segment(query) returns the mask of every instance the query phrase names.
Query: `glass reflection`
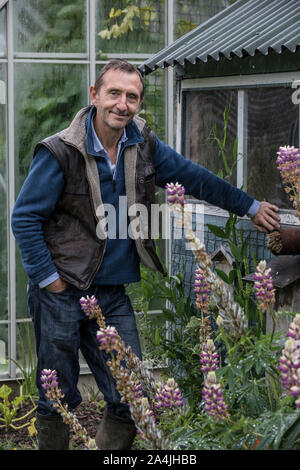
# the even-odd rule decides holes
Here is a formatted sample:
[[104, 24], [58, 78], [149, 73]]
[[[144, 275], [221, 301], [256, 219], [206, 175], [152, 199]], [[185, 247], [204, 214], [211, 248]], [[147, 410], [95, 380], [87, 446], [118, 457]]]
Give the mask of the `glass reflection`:
[[[47, 64], [17, 63], [15, 67], [15, 150], [16, 159], [15, 184], [17, 196], [26, 177], [32, 158], [34, 146], [41, 140], [69, 126], [70, 122], [80, 108], [87, 105], [88, 78], [88, 67], [84, 65], [64, 64]], [[17, 318], [24, 318], [28, 316], [26, 289], [27, 277], [22, 266], [18, 249], [16, 254], [17, 304]]]
[[87, 51], [86, 30], [86, 2], [81, 0], [51, 0], [24, 0], [14, 2], [14, 19], [15, 47], [17, 52], [38, 52], [75, 53], [83, 53]]
[[6, 57], [7, 53], [7, 47], [6, 28], [6, 9], [5, 7], [0, 10], [0, 57]]
[[[7, 79], [6, 64], [0, 64], [0, 321], [8, 321], [8, 227], [7, 196], [8, 191], [7, 184], [7, 164], [8, 160], [7, 137], [7, 110], [6, 87]], [[7, 324], [2, 324], [0, 330], [0, 374], [7, 370], [7, 353], [8, 355], [7, 342], [8, 338], [7, 331]]]
[[247, 174], [248, 172], [247, 191], [259, 200], [266, 200], [278, 205], [281, 208], [291, 208], [291, 205], [285, 192], [284, 191], [276, 164], [277, 153], [279, 146], [289, 145], [299, 147], [299, 106], [292, 103], [291, 95], [293, 90], [289, 87], [267, 87], [263, 88], [255, 88], [247, 90], [248, 100], [248, 133], [247, 137], [248, 141]]
[[164, 1], [159, 0], [154, 0], [150, 2], [145, 2], [141, 0], [136, 1], [133, 5], [126, 0], [120, 0], [117, 2], [113, 2], [105, 0], [98, 0], [96, 10], [96, 45], [97, 57], [100, 58], [108, 53], [149, 53], [156, 52], [164, 46], [165, 36]]

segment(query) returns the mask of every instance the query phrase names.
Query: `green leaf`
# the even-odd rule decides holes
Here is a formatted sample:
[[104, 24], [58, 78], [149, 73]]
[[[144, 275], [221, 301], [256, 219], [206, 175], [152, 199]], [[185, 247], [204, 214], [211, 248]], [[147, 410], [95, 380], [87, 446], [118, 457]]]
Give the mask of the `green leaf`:
[[284, 443], [283, 448], [286, 449], [293, 449], [295, 441], [300, 438], [300, 417], [298, 414], [298, 417], [294, 424], [287, 430], [285, 435], [284, 438]]
[[217, 268], [215, 268], [215, 270], [218, 275], [222, 280], [228, 284], [230, 284], [230, 280], [227, 274], [223, 271]]
[[227, 239], [227, 235], [223, 229], [218, 226], [210, 224], [206, 224], [210, 231], [215, 235], [221, 238]]
[[156, 328], [155, 333], [155, 338], [154, 336], [155, 344], [156, 346], [160, 345], [160, 339], [159, 330], [160, 329]]
[[285, 434], [294, 424], [299, 419], [300, 411], [298, 410], [295, 412], [287, 412], [281, 409], [273, 413], [269, 413], [263, 418], [264, 429], [260, 430], [265, 436], [261, 439], [256, 450], [267, 449], [271, 447], [271, 445], [274, 450], [278, 450], [281, 446], [282, 441]]
[[241, 249], [236, 245], [230, 241], [229, 242], [230, 248], [232, 253], [234, 257], [237, 261], [242, 261], [242, 256]]

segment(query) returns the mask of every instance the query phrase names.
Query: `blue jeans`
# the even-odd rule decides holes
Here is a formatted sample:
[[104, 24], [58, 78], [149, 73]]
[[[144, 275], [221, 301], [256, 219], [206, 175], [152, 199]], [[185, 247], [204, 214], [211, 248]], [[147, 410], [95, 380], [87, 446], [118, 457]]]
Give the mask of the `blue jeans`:
[[99, 328], [95, 320], [89, 320], [81, 309], [79, 301], [80, 297], [96, 295], [107, 325], [116, 327], [118, 333], [125, 343], [130, 346], [135, 354], [141, 359], [142, 357], [140, 345], [133, 308], [123, 286], [93, 286], [87, 290], [82, 291], [70, 285], [62, 293], [53, 293], [34, 285], [29, 285], [28, 300], [29, 310], [34, 323], [38, 361], [36, 378], [39, 395], [37, 410], [42, 415], [53, 415], [55, 411], [45, 394], [44, 390], [41, 386], [40, 377], [42, 369], [56, 369], [60, 388], [64, 396], [63, 402], [67, 403], [70, 410], [74, 409], [82, 400], [77, 384], [79, 376], [79, 351], [80, 349], [94, 377], [99, 389], [103, 394], [109, 411], [118, 416], [125, 418], [130, 418], [129, 406], [120, 402], [120, 396], [116, 388], [115, 383], [106, 362], [111, 357], [99, 349], [99, 344], [96, 338], [96, 333]]

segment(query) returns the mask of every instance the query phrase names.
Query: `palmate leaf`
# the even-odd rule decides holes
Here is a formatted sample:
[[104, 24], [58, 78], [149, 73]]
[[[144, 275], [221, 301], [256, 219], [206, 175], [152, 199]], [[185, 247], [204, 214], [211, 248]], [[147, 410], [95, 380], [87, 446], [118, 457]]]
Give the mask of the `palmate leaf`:
[[[266, 413], [262, 418], [263, 428], [260, 428], [260, 433], [264, 435], [260, 440], [256, 449], [259, 450], [265, 450], [270, 448], [276, 450], [283, 448], [288, 449], [292, 449], [294, 441], [299, 438], [300, 426], [300, 410], [288, 411], [281, 409], [271, 413]], [[292, 447], [286, 447], [287, 443]]]

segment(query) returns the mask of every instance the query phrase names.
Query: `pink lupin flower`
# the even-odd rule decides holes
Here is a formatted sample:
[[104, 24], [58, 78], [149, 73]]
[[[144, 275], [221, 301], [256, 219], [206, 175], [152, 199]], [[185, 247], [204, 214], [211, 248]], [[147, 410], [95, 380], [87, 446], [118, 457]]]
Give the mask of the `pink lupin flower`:
[[294, 320], [290, 323], [288, 333], [287, 333], [289, 337], [293, 338], [295, 340], [300, 340], [300, 314], [296, 314]]
[[279, 369], [281, 372], [281, 382], [286, 391], [288, 395], [292, 395], [296, 400], [295, 405], [300, 408], [300, 340], [296, 340], [290, 337], [286, 342], [280, 358], [279, 365]]
[[51, 389], [58, 387], [58, 381], [57, 374], [56, 370], [44, 369], [41, 371], [41, 375], [40, 379], [42, 383], [42, 387], [46, 390]]
[[155, 408], [170, 408], [179, 407], [183, 405], [183, 399], [180, 391], [177, 384], [173, 378], [169, 378], [163, 385], [160, 382], [158, 385], [158, 391], [155, 397], [156, 401]]
[[280, 172], [284, 182], [291, 182], [297, 174], [298, 176], [300, 172], [300, 154], [299, 149], [292, 146], [283, 146], [279, 148], [279, 152], [276, 152], [278, 156], [276, 162], [278, 164], [277, 168]]
[[179, 204], [183, 206], [185, 203], [185, 188], [180, 184], [176, 182], [175, 184], [173, 183], [167, 183], [165, 187], [166, 189], [167, 196], [167, 200], [169, 204]]
[[198, 267], [195, 271], [194, 291], [196, 295], [196, 307], [200, 310], [205, 313], [208, 313], [209, 301], [210, 290], [207, 281], [206, 283], [206, 278], [205, 274], [203, 270], [199, 268]]
[[206, 379], [205, 384], [202, 390], [202, 397], [205, 402], [205, 411], [217, 421], [222, 420], [229, 418], [229, 413], [224, 399], [223, 392], [221, 386], [218, 382], [214, 371], [209, 371]]
[[97, 339], [100, 344], [100, 349], [104, 349], [106, 352], [110, 352], [118, 347], [119, 342], [120, 338], [115, 327], [108, 326], [107, 328], [100, 328], [96, 334]]
[[273, 281], [270, 273], [271, 269], [266, 269], [266, 260], [261, 260], [257, 267], [254, 276], [253, 274], [254, 284], [255, 294], [259, 302], [259, 305], [262, 310], [265, 311], [275, 303], [275, 290], [273, 285]]
[[204, 373], [218, 369], [219, 365], [219, 357], [217, 351], [216, 353], [216, 348], [213, 342], [214, 341], [210, 339], [209, 338], [204, 346], [203, 346], [200, 357], [200, 363], [202, 364], [201, 371]]
[[279, 147], [279, 152], [277, 152], [278, 157], [276, 161], [277, 165], [277, 168], [280, 172], [285, 191], [293, 205], [293, 206], [296, 211], [296, 217], [300, 218], [300, 198], [299, 194], [300, 190], [300, 154], [299, 149], [292, 146], [286, 146], [284, 147]]
[[98, 301], [96, 297], [93, 294], [90, 298], [90, 296], [82, 297], [79, 301], [82, 309], [88, 317], [91, 315], [93, 315], [98, 305]]

